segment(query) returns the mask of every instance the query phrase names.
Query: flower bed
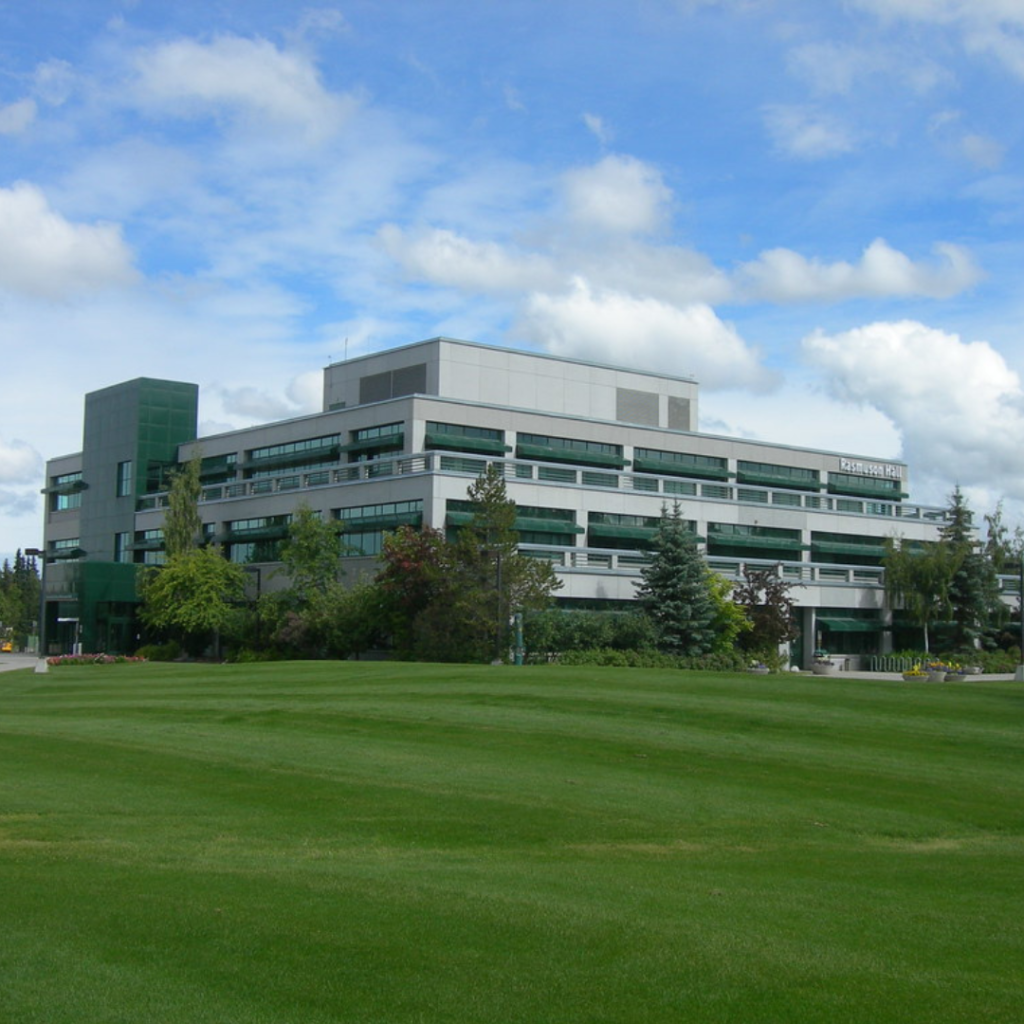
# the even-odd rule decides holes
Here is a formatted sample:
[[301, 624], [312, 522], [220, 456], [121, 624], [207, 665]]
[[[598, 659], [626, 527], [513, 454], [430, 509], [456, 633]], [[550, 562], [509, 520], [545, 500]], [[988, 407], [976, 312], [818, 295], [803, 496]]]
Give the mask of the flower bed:
[[147, 659], [120, 655], [111, 655], [101, 653], [97, 654], [84, 654], [53, 656], [47, 659], [47, 664], [56, 667], [66, 665], [100, 665], [120, 663], [136, 663], [143, 662]]

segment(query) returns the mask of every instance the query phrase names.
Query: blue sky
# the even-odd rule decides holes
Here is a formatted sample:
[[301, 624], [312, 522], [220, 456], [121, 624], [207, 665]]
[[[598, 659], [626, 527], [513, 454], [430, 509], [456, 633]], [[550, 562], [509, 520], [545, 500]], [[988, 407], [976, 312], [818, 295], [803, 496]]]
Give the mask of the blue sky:
[[198, 382], [204, 433], [317, 410], [322, 366], [333, 359], [443, 335], [697, 377], [702, 382], [701, 429], [909, 462], [913, 499], [939, 505], [958, 482], [979, 512], [1003, 500], [1012, 524], [1024, 506], [1022, 360], [1024, 5], [1017, 0], [645, 0], [635, 2], [394, 0], [302, 5], [243, 0], [40, 0], [0, 3], [0, 554], [40, 543], [43, 458], [79, 449], [83, 392], [142, 375]]

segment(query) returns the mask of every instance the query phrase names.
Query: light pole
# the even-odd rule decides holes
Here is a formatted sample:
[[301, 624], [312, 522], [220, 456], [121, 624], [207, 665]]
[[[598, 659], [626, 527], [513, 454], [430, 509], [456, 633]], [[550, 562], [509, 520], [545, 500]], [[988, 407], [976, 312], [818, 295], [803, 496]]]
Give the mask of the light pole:
[[35, 668], [36, 673], [45, 673], [49, 670], [46, 654], [46, 555], [45, 549], [27, 548], [24, 553], [31, 557], [37, 557], [41, 559], [40, 582], [40, 593], [38, 631], [38, 659]]

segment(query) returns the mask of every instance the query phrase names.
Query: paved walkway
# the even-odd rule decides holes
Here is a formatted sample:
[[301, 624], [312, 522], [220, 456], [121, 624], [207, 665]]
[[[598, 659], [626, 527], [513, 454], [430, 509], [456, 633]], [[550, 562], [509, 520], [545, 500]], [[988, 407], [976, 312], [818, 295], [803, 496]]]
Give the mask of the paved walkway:
[[4, 653], [0, 655], [0, 672], [34, 667], [38, 659], [35, 654]]

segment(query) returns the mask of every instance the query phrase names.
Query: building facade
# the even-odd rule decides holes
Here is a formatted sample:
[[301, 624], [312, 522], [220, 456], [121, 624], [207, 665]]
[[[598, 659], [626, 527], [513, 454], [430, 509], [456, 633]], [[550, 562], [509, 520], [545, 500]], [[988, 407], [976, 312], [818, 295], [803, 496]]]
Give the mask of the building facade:
[[792, 652], [794, 664], [807, 665], [816, 647], [855, 657], [890, 650], [901, 626], [885, 608], [882, 561], [887, 536], [922, 543], [936, 539], [945, 511], [909, 503], [909, 472], [905, 463], [700, 433], [697, 429], [698, 385], [692, 380], [438, 338], [329, 365], [325, 370], [322, 412], [198, 439], [196, 385], [141, 378], [87, 395], [82, 452], [49, 461], [46, 492], [47, 622], [51, 649], [131, 650], [135, 642], [136, 566], [161, 562], [168, 470], [198, 454], [202, 459], [202, 517], [206, 538], [223, 545], [226, 557], [253, 568], [254, 585], [265, 588], [286, 583], [272, 572], [292, 514], [302, 503], [344, 524], [344, 560], [351, 579], [372, 570], [385, 533], [403, 524], [454, 530], [467, 519], [466, 489], [488, 464], [500, 465], [516, 508], [523, 553], [550, 561], [563, 585], [557, 600], [568, 606], [611, 608], [631, 600], [663, 507], [678, 502], [711, 568], [737, 579], [744, 564], [771, 565], [793, 584], [802, 633]]

